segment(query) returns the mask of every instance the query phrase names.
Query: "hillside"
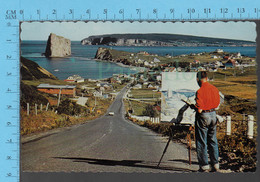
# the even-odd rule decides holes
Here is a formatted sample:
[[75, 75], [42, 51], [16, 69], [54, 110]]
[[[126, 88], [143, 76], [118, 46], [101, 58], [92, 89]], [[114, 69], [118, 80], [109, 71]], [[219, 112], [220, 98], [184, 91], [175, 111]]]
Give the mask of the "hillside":
[[155, 34], [108, 34], [102, 35], [90, 36], [82, 40], [81, 43], [84, 45], [104, 45], [127, 46], [134, 45], [141, 46], [196, 46], [255, 46], [256, 44], [255, 42], [239, 40], [226, 39], [195, 36], [186, 35], [172, 34], [159, 34], [153, 33]]
[[41, 67], [36, 63], [35, 62], [30, 60], [23, 57], [21, 57], [21, 79], [24, 80], [35, 80], [44, 78], [56, 80], [58, 79], [52, 74], [45, 69]]

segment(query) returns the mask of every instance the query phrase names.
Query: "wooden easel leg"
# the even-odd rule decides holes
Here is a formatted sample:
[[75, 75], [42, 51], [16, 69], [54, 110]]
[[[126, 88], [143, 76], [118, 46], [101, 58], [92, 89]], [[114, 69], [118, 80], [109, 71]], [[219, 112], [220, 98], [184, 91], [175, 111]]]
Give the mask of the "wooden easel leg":
[[188, 149], [189, 161], [189, 165], [191, 165], [191, 137], [189, 132], [187, 135], [188, 145]]

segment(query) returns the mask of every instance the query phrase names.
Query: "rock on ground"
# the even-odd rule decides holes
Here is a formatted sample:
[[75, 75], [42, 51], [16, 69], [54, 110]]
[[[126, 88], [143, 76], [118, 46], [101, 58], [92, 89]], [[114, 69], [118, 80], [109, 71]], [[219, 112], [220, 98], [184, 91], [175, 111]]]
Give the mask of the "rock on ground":
[[110, 51], [108, 50], [110, 49], [100, 47], [99, 49], [98, 47], [98, 49], [95, 56], [96, 59], [105, 60], [111, 60], [112, 59], [112, 55]]

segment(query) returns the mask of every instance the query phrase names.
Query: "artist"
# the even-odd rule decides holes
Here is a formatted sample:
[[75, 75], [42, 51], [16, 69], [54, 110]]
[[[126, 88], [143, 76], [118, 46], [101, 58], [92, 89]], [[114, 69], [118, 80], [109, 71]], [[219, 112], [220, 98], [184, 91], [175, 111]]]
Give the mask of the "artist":
[[217, 122], [216, 113], [215, 109], [219, 106], [220, 102], [220, 97], [218, 89], [214, 86], [208, 83], [207, 72], [203, 71], [197, 73], [197, 82], [200, 88], [196, 93], [196, 104], [189, 107], [196, 110], [195, 128], [196, 146], [198, 161], [200, 167], [199, 172], [206, 172], [210, 171], [210, 168], [208, 160], [208, 153], [210, 159], [211, 171], [219, 171], [219, 164], [218, 159], [219, 157], [218, 144], [216, 136], [216, 128]]

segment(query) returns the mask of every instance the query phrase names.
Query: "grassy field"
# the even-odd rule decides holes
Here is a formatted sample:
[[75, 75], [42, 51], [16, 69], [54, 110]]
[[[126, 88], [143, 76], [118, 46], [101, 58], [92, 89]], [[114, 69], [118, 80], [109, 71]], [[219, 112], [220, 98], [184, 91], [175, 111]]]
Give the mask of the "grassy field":
[[241, 70], [236, 70], [236, 75], [233, 74], [234, 70], [229, 69], [227, 70], [209, 74], [209, 78], [214, 78], [214, 81], [209, 81], [214, 85], [223, 93], [225, 97], [225, 101], [218, 112], [221, 115], [231, 115], [235, 119], [242, 120], [242, 114], [250, 114], [256, 116], [256, 111], [257, 87], [256, 83], [257, 81], [256, 68], [246, 68], [243, 73]]
[[29, 113], [31, 115], [27, 115], [25, 110], [21, 110], [20, 115], [21, 113], [21, 117], [20, 126], [21, 126], [20, 133], [22, 136], [34, 133], [41, 132], [57, 128], [69, 126], [76, 124], [81, 123], [86, 121], [87, 117], [83, 117], [77, 118], [78, 117], [69, 116], [64, 114], [60, 115], [59, 114], [55, 114], [55, 112], [49, 111], [44, 111], [40, 112], [40, 110], [37, 116], [34, 112]]
[[[102, 115], [106, 112], [112, 101], [111, 99], [104, 99], [96, 98], [96, 101], [94, 97], [88, 97], [88, 100], [86, 106], [80, 106], [74, 103], [74, 104], [70, 103], [68, 107], [66, 108], [62, 101], [67, 99], [63, 95], [61, 98], [61, 103], [59, 107], [56, 105], [49, 105], [49, 111], [45, 111], [45, 108], [46, 105], [49, 99], [58, 101], [58, 97], [53, 95], [44, 93], [37, 91], [36, 85], [37, 86], [42, 83], [46, 83], [58, 85], [66, 85], [70, 84], [62, 80], [40, 79], [31, 81], [27, 80], [23, 80], [22, 83], [23, 87], [21, 87], [22, 94], [21, 103], [24, 103], [23, 108], [21, 105], [21, 135], [26, 135], [37, 132], [41, 132], [55, 128], [64, 127], [86, 122], [87, 120], [91, 120], [96, 118]], [[75, 110], [80, 108], [79, 115], [78, 113], [74, 115], [68, 114], [64, 111]], [[26, 103], [30, 103], [30, 114], [27, 116], [26, 109]], [[34, 108], [34, 103], [38, 104], [38, 113], [36, 116]], [[54, 110], [60, 111], [63, 105], [64, 106], [62, 113], [63, 114], [55, 113]], [[43, 111], [39, 111], [41, 103], [45, 106], [43, 107]], [[92, 83], [90, 83], [91, 86], [96, 86]], [[42, 100], [46, 102], [46, 104], [40, 101]], [[95, 108], [95, 101], [97, 106]]]
[[153, 105], [157, 103], [155, 102], [150, 102], [134, 101], [126, 101], [124, 102], [126, 111], [130, 110], [131, 108], [133, 112], [132, 114], [137, 116], [141, 116], [145, 115], [142, 113], [144, 112], [147, 105]]
[[40, 80], [22, 80], [22, 82], [28, 85], [35, 86], [37, 86], [44, 83], [46, 84], [57, 85], [68, 85], [72, 84], [62, 80], [43, 79], [38, 79]]
[[46, 112], [44, 107], [43, 111], [38, 110], [38, 114], [36, 115], [34, 110], [30, 110], [30, 115], [27, 115], [27, 112], [23, 109], [21, 109], [21, 119], [20, 123], [21, 127], [21, 135], [26, 135], [38, 132], [41, 132], [57, 128], [69, 126], [86, 122], [86, 121], [95, 119], [105, 114], [112, 101], [113, 100], [107, 99], [96, 99], [96, 108], [95, 105], [95, 101], [94, 97], [90, 97], [92, 98], [89, 98], [87, 104], [86, 109], [92, 109], [95, 107], [94, 111], [91, 110], [90, 113], [80, 116], [72, 116], [65, 114], [58, 114], [56, 113], [51, 110]]
[[131, 89], [131, 93], [130, 91], [129, 94], [132, 94], [132, 98], [139, 99], [145, 98], [158, 99], [161, 97], [161, 93], [156, 91], [154, 91], [151, 89]]

